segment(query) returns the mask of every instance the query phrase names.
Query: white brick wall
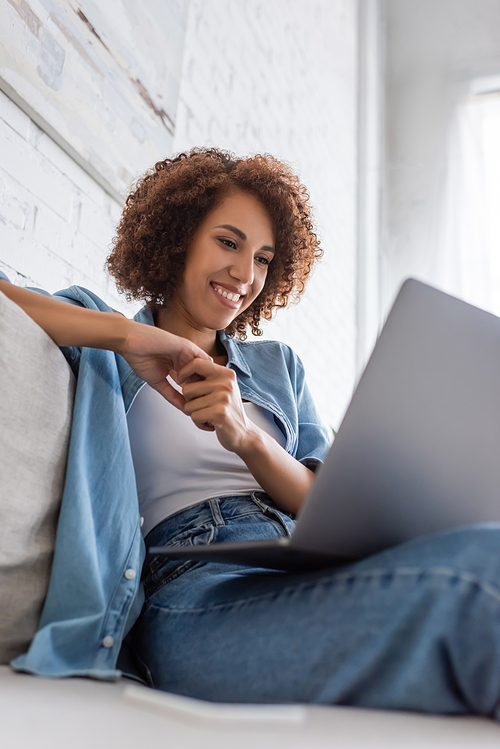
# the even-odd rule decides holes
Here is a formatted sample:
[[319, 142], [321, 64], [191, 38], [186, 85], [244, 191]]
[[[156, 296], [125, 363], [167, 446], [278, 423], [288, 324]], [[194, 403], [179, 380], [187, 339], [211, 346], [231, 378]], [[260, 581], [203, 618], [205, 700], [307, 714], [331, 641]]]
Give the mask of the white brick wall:
[[0, 268], [17, 284], [38, 286], [54, 292], [76, 282], [91, 289], [105, 298], [116, 307], [125, 311], [129, 308], [119, 297], [103, 271], [103, 264], [120, 208], [82, 169], [45, 134], [12, 102], [0, 91]]
[[[355, 367], [355, 266], [357, 13], [357, 0], [191, 0], [174, 146], [175, 152], [196, 145], [217, 145], [243, 155], [258, 151], [269, 152], [292, 163], [310, 190], [325, 254], [301, 305], [281, 314], [266, 328], [266, 337], [280, 338], [291, 344], [305, 361], [310, 384], [327, 424], [337, 427], [352, 390]], [[96, 291], [119, 309], [132, 311], [117, 296], [102, 268], [120, 208], [106, 193], [7, 98], [0, 93], [0, 268], [21, 285], [39, 285], [52, 291], [76, 282]]]

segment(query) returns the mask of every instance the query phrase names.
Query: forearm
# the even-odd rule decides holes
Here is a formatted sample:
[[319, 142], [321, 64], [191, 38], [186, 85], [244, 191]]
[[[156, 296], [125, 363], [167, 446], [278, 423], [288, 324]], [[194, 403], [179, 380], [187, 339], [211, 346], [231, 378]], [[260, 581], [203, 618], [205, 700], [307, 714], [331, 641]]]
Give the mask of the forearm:
[[54, 341], [59, 346], [83, 346], [93, 348], [107, 349], [118, 352], [122, 351], [131, 326], [136, 324], [119, 314], [113, 313], [105, 313], [74, 306], [16, 286], [6, 281], [0, 279], [0, 291], [21, 307], [27, 315], [37, 323]]
[[238, 450], [238, 454], [244, 461], [254, 477], [279, 508], [286, 512], [297, 513], [301, 506], [314, 481], [314, 473], [290, 455], [269, 435], [258, 428], [253, 435], [244, 449]]

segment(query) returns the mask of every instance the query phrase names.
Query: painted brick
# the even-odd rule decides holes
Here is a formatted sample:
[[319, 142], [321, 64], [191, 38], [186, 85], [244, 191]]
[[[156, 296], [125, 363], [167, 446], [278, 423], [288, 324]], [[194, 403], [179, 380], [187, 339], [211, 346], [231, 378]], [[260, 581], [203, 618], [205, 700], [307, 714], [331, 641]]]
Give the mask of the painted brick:
[[44, 205], [41, 205], [37, 208], [35, 221], [33, 230], [38, 242], [48, 249], [53, 251], [57, 248], [62, 248], [69, 247], [74, 233], [74, 227], [69, 223], [65, 221], [53, 211]]
[[79, 220], [78, 225], [79, 231], [89, 239], [96, 245], [102, 247], [107, 247], [112, 237], [114, 230], [114, 226], [107, 210], [103, 210], [85, 197], [83, 195], [80, 202]]
[[89, 197], [96, 205], [103, 206], [105, 193], [103, 189], [64, 151], [48, 136], [41, 132], [36, 142], [36, 150], [41, 154], [67, 178], [72, 182], [75, 187]]
[[104, 263], [107, 252], [107, 248], [102, 246], [98, 247], [83, 234], [76, 232], [72, 238], [70, 251], [67, 256], [76, 271], [82, 269], [90, 277], [103, 284]]
[[4, 122], [0, 120], [1, 154], [0, 164], [3, 171], [28, 188], [35, 200], [39, 200], [49, 206], [63, 218], [69, 218], [71, 210], [74, 189], [71, 183], [53, 167], [51, 163], [42, 156], [15, 132], [6, 126]]
[[0, 270], [7, 275], [10, 281], [16, 285], [24, 287], [33, 285], [32, 280], [23, 275], [16, 270], [11, 266], [4, 262], [0, 260]]
[[28, 137], [30, 125], [30, 118], [13, 102], [0, 90], [0, 116], [4, 123], [5, 123], [18, 133], [25, 141]]
[[24, 230], [30, 213], [30, 206], [28, 203], [19, 201], [16, 197], [10, 197], [10, 198], [3, 200], [0, 211], [0, 219], [22, 231]]

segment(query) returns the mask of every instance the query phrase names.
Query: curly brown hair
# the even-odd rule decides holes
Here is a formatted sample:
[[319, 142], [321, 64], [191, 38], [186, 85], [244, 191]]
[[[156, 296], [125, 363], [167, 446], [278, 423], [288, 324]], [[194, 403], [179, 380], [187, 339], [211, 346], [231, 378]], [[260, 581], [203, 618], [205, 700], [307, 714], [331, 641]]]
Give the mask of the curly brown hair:
[[275, 257], [270, 265], [264, 288], [254, 302], [235, 319], [225, 331], [245, 340], [248, 325], [254, 335], [263, 335], [258, 325], [262, 318], [270, 320], [274, 309], [283, 307], [301, 297], [314, 262], [323, 254], [314, 230], [308, 192], [288, 166], [270, 155], [258, 155], [245, 159], [236, 158], [232, 153], [214, 148], [195, 148], [174, 158], [160, 161], [137, 182], [128, 197], [113, 243], [113, 248], [106, 261], [107, 268], [128, 300], [143, 300], [154, 310], [164, 306], [179, 284], [183, 274], [186, 251], [197, 229], [208, 213], [220, 204], [230, 190], [236, 188], [249, 193], [258, 198], [269, 213], [275, 236]]

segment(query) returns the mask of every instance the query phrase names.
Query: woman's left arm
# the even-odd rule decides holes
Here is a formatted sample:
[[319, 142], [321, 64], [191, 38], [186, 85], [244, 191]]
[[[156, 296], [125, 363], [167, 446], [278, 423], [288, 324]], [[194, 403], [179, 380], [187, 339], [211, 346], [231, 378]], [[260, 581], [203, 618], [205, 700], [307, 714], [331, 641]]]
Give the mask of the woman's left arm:
[[245, 447], [236, 452], [244, 461], [254, 477], [279, 508], [286, 512], [297, 514], [314, 481], [314, 473], [308, 468], [289, 454], [268, 434], [255, 426], [255, 434], [249, 434], [248, 440]]
[[[184, 410], [200, 429], [215, 430], [220, 443], [228, 450], [235, 453], [243, 460], [254, 477], [279, 508], [286, 512], [297, 513], [314, 480], [314, 473], [286, 452], [275, 440], [246, 417], [243, 406], [235, 372], [209, 361], [194, 358], [177, 374], [177, 383], [182, 386], [186, 403]], [[204, 378], [197, 382], [186, 382], [194, 375]]]

